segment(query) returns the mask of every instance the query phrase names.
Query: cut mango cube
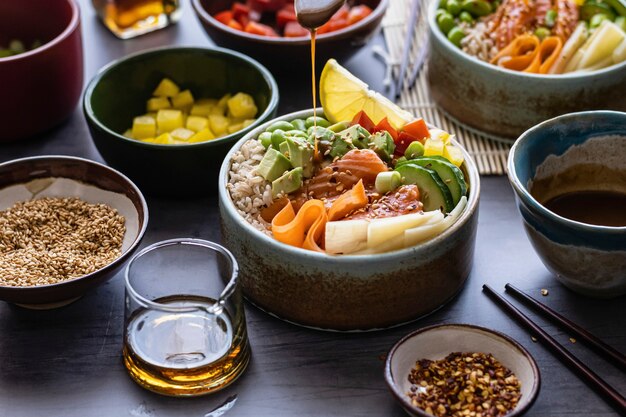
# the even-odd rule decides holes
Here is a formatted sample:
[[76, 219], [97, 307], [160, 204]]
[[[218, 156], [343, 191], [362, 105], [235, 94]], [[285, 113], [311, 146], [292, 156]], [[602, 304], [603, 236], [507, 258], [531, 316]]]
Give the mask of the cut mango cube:
[[212, 107], [209, 113], [209, 117], [211, 115], [216, 115], [225, 116], [226, 113], [224, 109], [217, 105], [216, 105]]
[[167, 78], [164, 78], [153, 92], [153, 96], [160, 97], [173, 97], [180, 93], [180, 88], [171, 80]]
[[152, 98], [147, 101], [147, 112], [158, 112], [158, 110], [171, 108], [170, 100], [166, 97], [155, 97], [157, 98]]
[[211, 140], [215, 138], [214, 134], [207, 128], [206, 128], [199, 131], [192, 136], [188, 141], [188, 142], [192, 143], [203, 142]]
[[444, 149], [445, 145], [443, 140], [430, 138], [425, 141], [424, 148], [424, 156], [432, 156], [434, 155], [443, 156]]
[[429, 128], [430, 136], [431, 138], [440, 140], [447, 144], [452, 136], [449, 133], [437, 128], [431, 128], [430, 130]]
[[258, 110], [255, 104], [253, 97], [248, 94], [240, 92], [236, 94], [231, 98], [227, 100], [228, 111], [233, 117], [247, 119], [254, 118]]
[[243, 130], [243, 122], [239, 123], [229, 124], [227, 130], [229, 134], [231, 134], [241, 130], [242, 128]]
[[222, 114], [225, 114], [227, 110], [227, 104], [228, 100], [233, 96], [229, 93], [221, 97], [217, 104], [217, 106], [222, 112]]
[[134, 118], [133, 122], [132, 133], [132, 138], [138, 139], [153, 138], [156, 134], [156, 122], [154, 118], [150, 116], [140, 116]]
[[163, 133], [155, 138], [153, 142], [153, 143], [162, 144], [169, 144], [173, 143], [173, 141], [170, 134], [168, 133]]
[[212, 109], [217, 105], [217, 99], [200, 99], [195, 101], [191, 109], [190, 114], [196, 116], [202, 116], [206, 117], [210, 114]]
[[194, 116], [188, 116], [188, 117], [185, 124], [186, 128], [195, 132], [198, 132], [208, 127], [209, 123], [208, 119], [206, 117]]
[[443, 156], [451, 162], [458, 167], [460, 167], [464, 161], [464, 158], [460, 148], [450, 145], [446, 145], [444, 151]]
[[210, 115], [208, 118], [211, 130], [215, 135], [220, 136], [226, 133], [228, 129], [229, 124], [229, 120], [225, 116], [219, 115]]
[[196, 133], [191, 130], [183, 128], [178, 128], [170, 132], [171, 137], [176, 141], [187, 141]]
[[155, 143], [155, 138], [146, 138], [144, 139], [140, 139], [140, 141], [148, 143]]
[[128, 137], [126, 138], [134, 139], [132, 132], [132, 130], [131, 129], [127, 129], [123, 134], [123, 136]]
[[241, 128], [245, 128], [253, 124], [256, 120], [257, 119], [247, 119], [243, 121], [243, 127]]
[[184, 127], [183, 113], [179, 110], [164, 109], [158, 111], [156, 120], [157, 122], [158, 131], [162, 133], [165, 132], [169, 132], [175, 129]]
[[192, 93], [188, 90], [184, 90], [172, 98], [172, 107], [176, 109], [186, 110], [190, 110], [194, 103], [194, 99]]

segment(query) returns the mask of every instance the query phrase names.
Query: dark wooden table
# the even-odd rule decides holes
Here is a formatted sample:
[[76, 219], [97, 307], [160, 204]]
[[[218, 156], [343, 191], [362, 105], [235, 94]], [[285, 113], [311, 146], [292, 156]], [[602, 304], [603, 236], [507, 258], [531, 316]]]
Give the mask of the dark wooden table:
[[[244, 376], [228, 389], [207, 397], [188, 399], [166, 398], [143, 390], [128, 378], [121, 360], [124, 285], [121, 274], [68, 307], [50, 311], [29, 311], [0, 301], [0, 417], [60, 416], [65, 417], [113, 416], [154, 417], [177, 416], [200, 417], [231, 395], [238, 394], [238, 401], [227, 416], [377, 416], [404, 416], [403, 411], [388, 392], [382, 376], [385, 353], [399, 338], [418, 327], [445, 322], [473, 323], [501, 331], [515, 338], [531, 352], [537, 361], [543, 377], [541, 394], [527, 416], [615, 416], [615, 412], [540, 345], [532, 342], [529, 335], [500, 311], [481, 291], [482, 283], [488, 283], [501, 291], [508, 281], [538, 297], [541, 288], [547, 288], [550, 294], [541, 300], [590, 330], [621, 351], [626, 350], [626, 299], [596, 300], [576, 295], [556, 282], [534, 253], [523, 231], [520, 217], [514, 204], [513, 193], [505, 177], [483, 177], [475, 266], [464, 290], [457, 298], [431, 316], [410, 324], [381, 332], [348, 334], [330, 333], [304, 329], [273, 318], [251, 306], [246, 307], [253, 359]], [[136, 51], [164, 45], [211, 45], [186, 1], [183, 19], [177, 26], [129, 41], [118, 41], [98, 23], [88, 1], [81, 3], [85, 56], [86, 82], [101, 67], [112, 60]], [[170, 238], [189, 236], [220, 241], [217, 198], [177, 201], [148, 198], [151, 220], [142, 245]], [[67, 154], [102, 160], [92, 143], [81, 111], [79, 107], [66, 123], [36, 139], [0, 147], [0, 162], [21, 157], [50, 154]], [[578, 343], [572, 344], [564, 332], [539, 319], [544, 328], [620, 391], [626, 393], [626, 376]], [[279, 114], [310, 107], [308, 80], [279, 80], [282, 87]], [[383, 65], [372, 59], [371, 44], [344, 65], [375, 88], [382, 88]]]

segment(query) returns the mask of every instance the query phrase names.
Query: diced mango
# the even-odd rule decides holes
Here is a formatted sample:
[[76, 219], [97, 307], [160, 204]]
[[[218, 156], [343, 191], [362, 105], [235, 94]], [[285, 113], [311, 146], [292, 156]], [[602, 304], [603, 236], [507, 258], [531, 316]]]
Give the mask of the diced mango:
[[225, 116], [219, 115], [210, 115], [208, 118], [211, 130], [216, 136], [220, 136], [226, 133], [228, 129], [229, 124], [229, 120]]
[[176, 141], [187, 141], [196, 133], [188, 129], [182, 128], [178, 128], [170, 132], [171, 137]]
[[430, 138], [425, 141], [424, 148], [424, 156], [431, 156], [435, 155], [442, 156], [444, 151], [445, 144], [442, 140]]
[[229, 124], [227, 130], [229, 134], [231, 134], [243, 129], [243, 122], [239, 123]]
[[148, 143], [155, 143], [155, 138], [143, 138], [145, 139], [140, 139], [140, 141]]
[[429, 128], [430, 136], [431, 138], [436, 139], [442, 140], [446, 145], [449, 141], [451, 136], [449, 133], [437, 128], [431, 128], [430, 130]]
[[188, 116], [188, 117], [185, 124], [186, 128], [195, 132], [198, 132], [202, 130], [207, 128], [209, 123], [208, 119], [206, 117], [196, 116]]
[[171, 80], [167, 78], [163, 78], [153, 93], [153, 96], [160, 97], [173, 97], [180, 93], [180, 88]]
[[213, 133], [207, 128], [206, 128], [199, 131], [192, 136], [192, 137], [187, 141], [191, 143], [204, 142], [210, 140], [215, 139], [215, 137]]
[[226, 114], [227, 108], [227, 104], [228, 100], [233, 96], [229, 93], [221, 97], [217, 104], [217, 106], [222, 112], [222, 114]]
[[464, 158], [460, 148], [452, 145], [445, 145], [443, 156], [451, 162], [458, 167], [460, 167], [464, 161]]
[[171, 135], [168, 133], [163, 133], [155, 138], [153, 143], [162, 144], [169, 144], [173, 143], [173, 141]]
[[162, 133], [166, 132], [170, 132], [177, 128], [182, 128], [184, 125], [183, 115], [180, 110], [164, 109], [158, 111], [156, 120], [157, 124], [158, 132]]
[[258, 110], [255, 104], [253, 97], [248, 94], [240, 92], [236, 94], [232, 98], [228, 99], [227, 104], [229, 113], [234, 117], [239, 118], [249, 119], [255, 117]]
[[220, 107], [221, 106], [216, 105], [212, 107], [209, 113], [209, 115], [216, 115], [225, 116], [226, 114], [225, 110]]
[[171, 108], [170, 100], [166, 97], [155, 97], [157, 98], [152, 98], [147, 101], [147, 112], [158, 112], [158, 110]]
[[138, 139], [153, 138], [156, 134], [156, 122], [154, 118], [149, 116], [140, 116], [134, 118], [133, 122], [132, 133], [133, 138]]
[[194, 99], [192, 94], [190, 90], [184, 90], [175, 96], [171, 98], [173, 108], [187, 111], [191, 109], [194, 103]]
[[243, 127], [241, 128], [245, 128], [253, 124], [256, 120], [257, 119], [245, 119], [243, 122]]
[[200, 99], [195, 101], [191, 109], [190, 113], [191, 115], [207, 117], [210, 113], [212, 109], [217, 105], [217, 99]]
[[131, 129], [127, 129], [123, 134], [123, 136], [128, 137], [126, 138], [134, 139], [132, 132], [132, 130]]

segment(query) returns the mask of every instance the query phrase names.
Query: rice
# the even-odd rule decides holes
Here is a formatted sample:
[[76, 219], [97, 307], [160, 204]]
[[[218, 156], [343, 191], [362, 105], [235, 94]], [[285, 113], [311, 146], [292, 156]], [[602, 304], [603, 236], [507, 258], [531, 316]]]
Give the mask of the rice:
[[270, 183], [257, 173], [257, 168], [265, 153], [265, 149], [261, 143], [255, 139], [250, 139], [242, 145], [240, 149], [232, 156], [228, 180], [227, 188], [239, 214], [255, 228], [271, 236], [270, 224], [261, 218], [261, 210], [269, 205], [273, 202], [271, 187]]
[[483, 61], [489, 62], [492, 58], [496, 56], [499, 51], [495, 44], [495, 41], [492, 39], [490, 27], [486, 22], [479, 22], [472, 26], [464, 22], [461, 25], [461, 27], [467, 35], [461, 40], [461, 47], [464, 52]]

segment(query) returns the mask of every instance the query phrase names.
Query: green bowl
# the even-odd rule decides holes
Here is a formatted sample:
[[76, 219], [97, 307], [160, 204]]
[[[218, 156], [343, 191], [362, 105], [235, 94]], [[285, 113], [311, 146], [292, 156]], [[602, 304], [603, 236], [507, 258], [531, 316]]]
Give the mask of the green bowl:
[[[275, 116], [279, 98], [277, 84], [268, 70], [256, 61], [242, 54], [227, 49], [191, 47], [174, 47], [148, 50], [118, 60], [101, 69], [86, 88], [83, 101], [83, 109], [95, 146], [108, 164], [126, 174], [148, 194], [168, 197], [205, 195], [215, 189], [221, 164], [232, 145], [247, 133]], [[165, 77], [171, 78], [180, 85], [191, 90], [195, 97], [218, 98], [227, 93], [245, 92], [253, 96], [259, 109], [256, 122], [241, 131], [217, 139], [201, 143], [174, 145], [163, 145], [142, 142], [124, 137], [121, 133], [132, 126], [133, 117], [146, 113], [145, 103], [158, 83]]]

